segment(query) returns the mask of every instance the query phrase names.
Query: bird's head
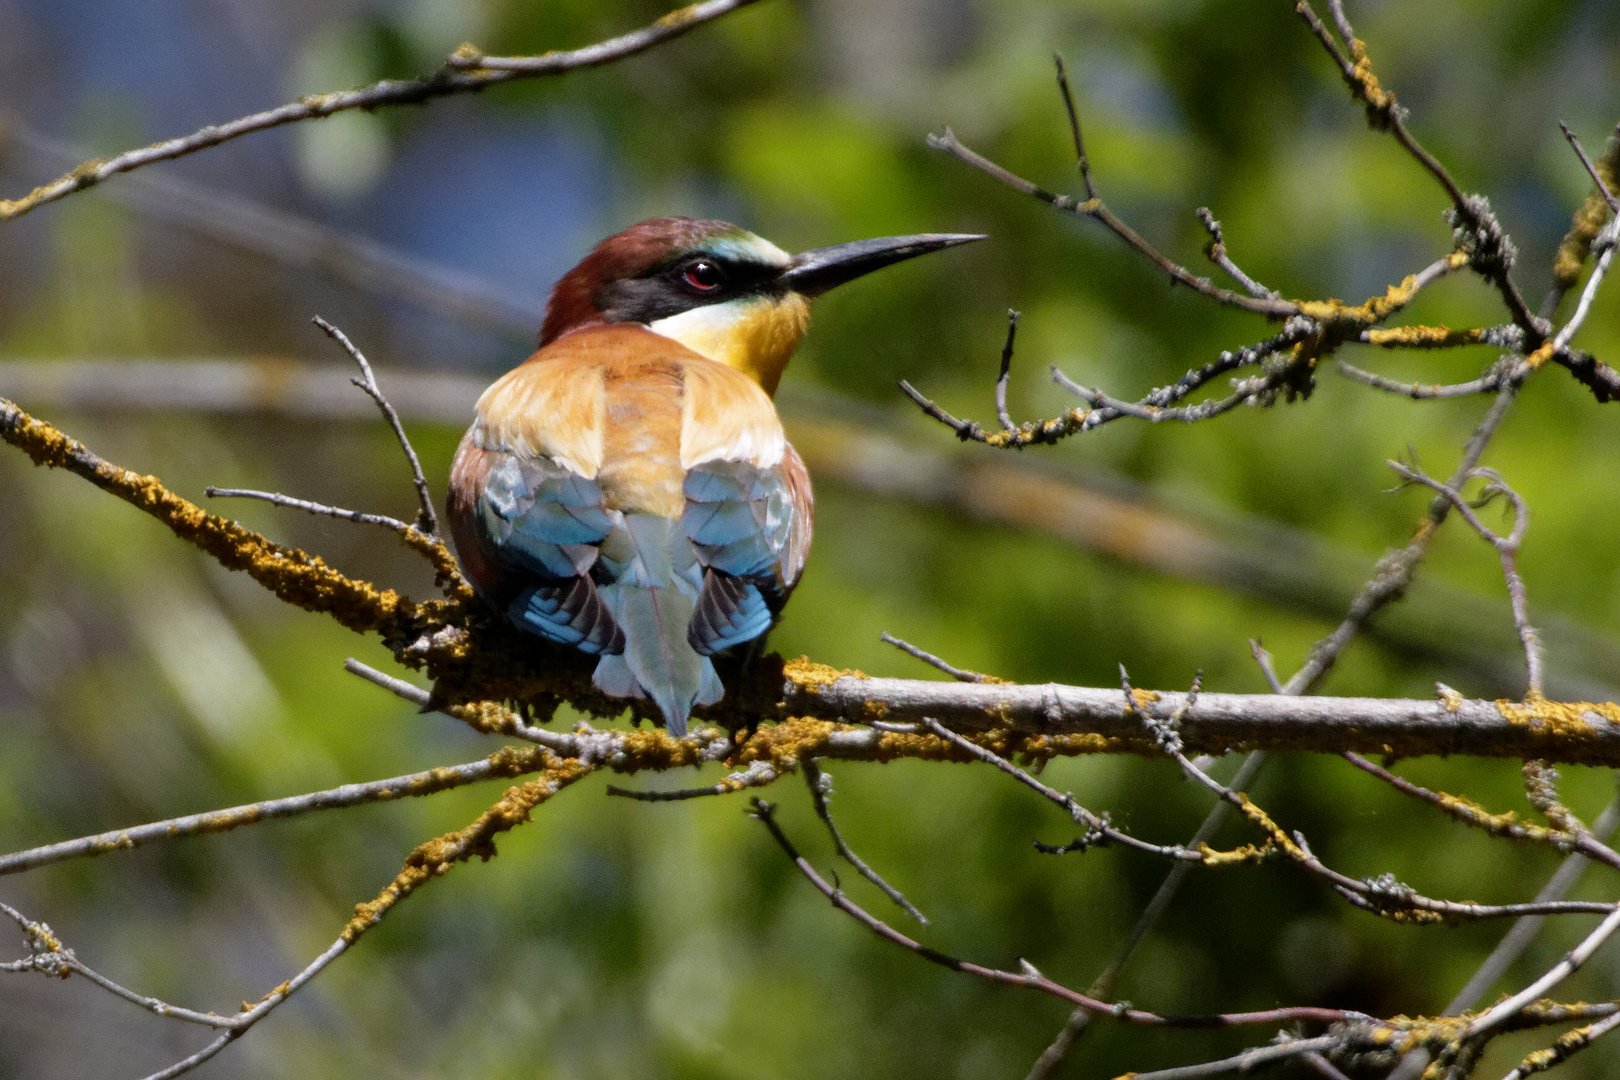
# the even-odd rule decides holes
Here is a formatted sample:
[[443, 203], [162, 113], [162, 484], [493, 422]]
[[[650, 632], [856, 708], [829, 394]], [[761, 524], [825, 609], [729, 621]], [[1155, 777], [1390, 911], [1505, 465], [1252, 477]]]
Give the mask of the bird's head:
[[636, 322], [750, 376], [773, 395], [783, 370], [809, 324], [808, 300], [874, 270], [923, 254], [983, 237], [977, 235], [927, 234], [866, 240], [817, 249], [792, 256], [762, 238], [729, 223], [675, 217], [646, 220], [602, 241], [552, 289], [540, 338], [541, 347], [572, 330], [599, 323]]

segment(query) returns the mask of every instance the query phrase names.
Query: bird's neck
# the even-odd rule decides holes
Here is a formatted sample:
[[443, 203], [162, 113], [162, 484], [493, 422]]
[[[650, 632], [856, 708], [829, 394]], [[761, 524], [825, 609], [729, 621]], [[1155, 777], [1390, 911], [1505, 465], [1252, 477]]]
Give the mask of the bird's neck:
[[809, 305], [803, 296], [790, 292], [777, 296], [755, 296], [697, 308], [650, 323], [649, 329], [677, 341], [699, 354], [740, 371], [759, 384], [768, 395], [774, 396], [783, 371], [808, 327]]

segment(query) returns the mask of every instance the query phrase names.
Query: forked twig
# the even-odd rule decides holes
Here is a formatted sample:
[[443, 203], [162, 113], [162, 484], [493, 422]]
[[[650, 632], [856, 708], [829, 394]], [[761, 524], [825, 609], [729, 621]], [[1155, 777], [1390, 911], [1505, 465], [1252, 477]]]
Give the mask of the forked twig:
[[418, 457], [395, 410], [377, 385], [372, 369], [364, 356], [343, 332], [323, 318], [316, 316], [311, 321], [345, 350], [361, 369], [362, 377], [350, 381], [376, 403], [384, 418], [394, 433], [410, 466], [420, 505], [417, 527], [427, 535], [434, 536], [438, 531], [438, 523], [430, 491]]
[[774, 819], [774, 806], [755, 797], [751, 801], [751, 816], [760, 821], [797, 869], [838, 908], [881, 937], [941, 966], [992, 982], [1040, 991], [1092, 1011], [1131, 1023], [1172, 1027], [1229, 1027], [1300, 1022], [1332, 1023], [1363, 1018], [1359, 1014], [1342, 1010], [1307, 1007], [1290, 1007], [1256, 1012], [1195, 1016], [1165, 1016], [1121, 1004], [1111, 1005], [1072, 990], [1049, 979], [1025, 961], [1020, 972], [998, 970], [956, 958], [915, 941], [869, 913], [820, 876], [800, 854]]
[[826, 827], [838, 853], [864, 878], [880, 890], [895, 904], [923, 925], [928, 925], [928, 919], [898, 890], [893, 887], [857, 855], [844, 839], [832, 817], [828, 800], [832, 787], [831, 776], [822, 771], [814, 759], [806, 759], [800, 764], [815, 811]]

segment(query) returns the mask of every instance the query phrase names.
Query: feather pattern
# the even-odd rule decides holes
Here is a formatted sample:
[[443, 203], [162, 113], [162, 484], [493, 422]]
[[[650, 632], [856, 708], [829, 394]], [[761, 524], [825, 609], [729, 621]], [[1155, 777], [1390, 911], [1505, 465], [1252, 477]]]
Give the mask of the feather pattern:
[[521, 630], [600, 658], [592, 680], [607, 695], [652, 698], [673, 734], [684, 734], [692, 706], [716, 703], [725, 693], [710, 657], [759, 639], [770, 629], [802, 571], [810, 533], [810, 491], [802, 463], [787, 443], [769, 396], [751, 378], [637, 324], [588, 325], [561, 336], [493, 385], [480, 401], [478, 418], [463, 440], [452, 473], [451, 528], [465, 567], [477, 590]]

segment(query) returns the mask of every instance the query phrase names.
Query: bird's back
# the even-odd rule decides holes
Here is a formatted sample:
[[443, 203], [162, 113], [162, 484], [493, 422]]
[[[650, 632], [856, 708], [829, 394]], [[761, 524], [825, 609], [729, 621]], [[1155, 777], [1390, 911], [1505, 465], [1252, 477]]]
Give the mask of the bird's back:
[[467, 572], [478, 588], [522, 629], [601, 657], [594, 681], [615, 696], [648, 695], [658, 703], [672, 731], [681, 732], [692, 704], [710, 704], [724, 694], [708, 656], [758, 638], [768, 629], [800, 573], [809, 542], [810, 496], [805, 471], [785, 439], [772, 402], [753, 380], [638, 325], [618, 324], [583, 328], [553, 342], [491, 386], [479, 402], [479, 416], [460, 447], [452, 475], [451, 526]]

